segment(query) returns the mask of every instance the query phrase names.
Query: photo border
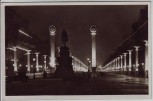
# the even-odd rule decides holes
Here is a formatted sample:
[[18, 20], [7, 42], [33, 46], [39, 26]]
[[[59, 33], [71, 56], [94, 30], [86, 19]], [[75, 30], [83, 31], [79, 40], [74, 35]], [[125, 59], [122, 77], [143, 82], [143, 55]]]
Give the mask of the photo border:
[[[116, 1], [110, 2], [103, 2], [105, 1], [99, 2], [59, 2], [55, 1], [55, 2], [44, 3], [40, 2], [36, 2], [30, 3], [32, 2], [24, 3], [1, 3], [1, 88], [2, 100], [7, 101], [14, 101], [20, 100], [18, 101], [25, 100], [62, 100], [60, 99], [67, 100], [115, 100], [119, 100], [136, 99], [148, 99], [152, 98], [152, 67], [151, 69], [152, 63], [152, 46], [151, 23], [151, 4], [149, 1], [141, 2], [121, 2], [123, 1], [115, 2]], [[148, 5], [148, 40], [149, 44], [148, 48], [149, 48], [148, 52], [149, 60], [149, 69], [150, 67], [149, 74], [149, 84], [148, 88], [149, 90], [149, 94], [147, 95], [45, 95], [27, 96], [6, 96], [5, 93], [6, 93], [5, 90], [5, 6], [31, 6], [34, 5], [36, 6], [41, 5], [78, 5]]]

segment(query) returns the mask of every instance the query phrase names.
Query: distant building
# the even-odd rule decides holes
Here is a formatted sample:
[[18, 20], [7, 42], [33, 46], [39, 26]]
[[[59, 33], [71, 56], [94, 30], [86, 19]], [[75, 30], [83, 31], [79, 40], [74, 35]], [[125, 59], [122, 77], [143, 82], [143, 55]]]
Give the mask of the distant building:
[[[37, 56], [33, 53], [38, 52], [43, 53], [43, 43], [41, 39], [39, 38], [34, 34], [30, 31], [28, 29], [29, 22], [24, 18], [17, 14], [14, 10], [9, 7], [6, 7], [5, 12], [5, 45], [5, 50], [6, 58], [5, 56], [6, 64], [6, 75], [12, 75], [13, 73], [14, 54], [13, 50], [11, 50], [9, 49], [17, 46], [18, 47], [24, 48], [22, 49], [32, 50], [31, 52], [31, 54], [32, 52], [30, 61], [31, 63], [31, 67], [34, 67], [35, 61], [35, 57]], [[26, 67], [27, 64], [27, 60], [26, 51], [25, 51], [21, 49], [17, 49], [17, 66], [18, 68], [22, 67]], [[43, 57], [41, 56], [39, 56], [39, 60], [43, 60]]]

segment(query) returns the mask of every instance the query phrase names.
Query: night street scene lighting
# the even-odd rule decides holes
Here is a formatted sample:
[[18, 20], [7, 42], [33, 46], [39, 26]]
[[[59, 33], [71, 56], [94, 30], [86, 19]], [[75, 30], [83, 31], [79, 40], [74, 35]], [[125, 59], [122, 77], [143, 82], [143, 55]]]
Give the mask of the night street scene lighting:
[[5, 68], [5, 82], [6, 96], [15, 96], [60, 95], [148, 95], [149, 93], [150, 63], [150, 44], [148, 26], [148, 5], [75, 5], [42, 5], [32, 6], [34, 5], [27, 6], [21, 5], [23, 6], [5, 6]]

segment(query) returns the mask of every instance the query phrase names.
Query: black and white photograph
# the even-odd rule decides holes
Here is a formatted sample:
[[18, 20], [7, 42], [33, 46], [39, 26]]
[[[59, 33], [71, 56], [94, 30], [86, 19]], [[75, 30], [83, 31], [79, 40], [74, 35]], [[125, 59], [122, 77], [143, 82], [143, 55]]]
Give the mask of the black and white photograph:
[[102, 3], [104, 2], [96, 3], [83, 3], [48, 3], [46, 4], [36, 3], [11, 4], [3, 6], [4, 17], [3, 32], [3, 52], [2, 54], [4, 63], [2, 67], [3, 83], [3, 88], [5, 97], [36, 96], [85, 96], [98, 95], [102, 96], [109, 95], [126, 95], [149, 96], [150, 94], [151, 73], [150, 68], [151, 68], [150, 33], [149, 29], [150, 9], [149, 3], [113, 3]]

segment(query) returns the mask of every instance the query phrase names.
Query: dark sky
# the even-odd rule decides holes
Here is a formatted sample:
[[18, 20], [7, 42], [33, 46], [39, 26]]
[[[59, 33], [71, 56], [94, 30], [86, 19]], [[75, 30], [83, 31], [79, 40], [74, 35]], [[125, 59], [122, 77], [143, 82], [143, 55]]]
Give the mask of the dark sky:
[[111, 53], [113, 53], [114, 49], [124, 40], [123, 37], [127, 37], [128, 36], [132, 33], [132, 29], [131, 25], [138, 20], [140, 8], [141, 9], [145, 7], [141, 5], [135, 5], [131, 6], [125, 5], [119, 6], [109, 6], [111, 5], [103, 6], [94, 6], [90, 5], [92, 6], [26, 6], [12, 7], [17, 13], [23, 17], [26, 17], [30, 23], [29, 26], [29, 30], [36, 34], [37, 35], [43, 40], [47, 39], [48, 36], [49, 38], [49, 26], [51, 25], [55, 25], [57, 29], [56, 40], [58, 45], [61, 45], [60, 40], [60, 36], [63, 28], [65, 28], [68, 34], [69, 40], [68, 45], [72, 53], [79, 58], [84, 62], [86, 62], [86, 58], [91, 56], [91, 36], [89, 28], [94, 23], [97, 27], [97, 34], [96, 38], [97, 46], [97, 63], [98, 65], [102, 64]]

